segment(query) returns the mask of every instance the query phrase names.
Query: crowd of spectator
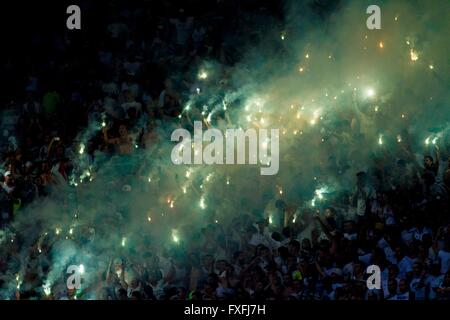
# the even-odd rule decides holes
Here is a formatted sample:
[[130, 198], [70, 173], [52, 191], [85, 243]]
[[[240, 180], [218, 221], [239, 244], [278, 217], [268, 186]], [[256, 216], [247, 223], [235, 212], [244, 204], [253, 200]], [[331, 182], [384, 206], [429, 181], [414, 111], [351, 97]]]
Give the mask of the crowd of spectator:
[[[417, 164], [409, 158], [387, 164], [381, 159], [378, 167], [356, 174], [354, 191], [334, 199], [323, 209], [302, 208], [295, 223], [289, 223], [296, 212], [280, 199], [276, 204], [277, 215], [271, 218], [244, 213], [225, 227], [213, 224], [205, 225], [201, 232], [186, 239], [178, 249], [171, 252], [148, 251], [111, 259], [84, 291], [53, 289], [51, 295], [42, 291], [42, 282], [48, 266], [30, 250], [22, 287], [8, 298], [29, 299], [75, 299], [224, 300], [244, 299], [277, 300], [448, 300], [450, 296], [450, 233], [449, 206], [450, 166], [442, 162], [437, 148], [434, 155], [425, 155], [423, 164]], [[75, 140], [79, 131], [93, 118], [107, 123], [101, 132], [90, 139], [85, 151], [91, 158], [98, 149], [106, 154], [129, 155], [136, 147], [145, 148], [157, 141], [156, 123], [175, 122], [182, 111], [182, 103], [197, 90], [197, 75], [191, 70], [198, 70], [204, 60], [214, 60], [225, 66], [231, 66], [240, 56], [227, 39], [245, 42], [246, 22], [252, 14], [271, 14], [271, 2], [262, 7], [243, 7], [236, 1], [217, 1], [214, 7], [199, 12], [168, 5], [164, 9], [144, 6], [133, 7], [109, 6], [102, 30], [88, 37], [71, 37], [69, 31], [51, 35], [51, 51], [41, 49], [49, 44], [37, 35], [32, 40], [33, 48], [43, 52], [30, 59], [20, 98], [15, 97], [6, 104], [17, 114], [17, 124], [4, 133], [0, 196], [1, 228], [5, 231], [21, 209], [43, 197], [50, 195], [56, 186], [67, 183], [74, 167], [73, 160], [79, 144]], [[2, 243], [0, 292], [8, 287], [7, 275], [19, 243]], [[381, 289], [368, 289], [366, 267], [377, 264], [381, 271]], [[219, 85], [226, 83], [227, 74], [224, 70]], [[3, 69], [12, 70], [7, 63]]]

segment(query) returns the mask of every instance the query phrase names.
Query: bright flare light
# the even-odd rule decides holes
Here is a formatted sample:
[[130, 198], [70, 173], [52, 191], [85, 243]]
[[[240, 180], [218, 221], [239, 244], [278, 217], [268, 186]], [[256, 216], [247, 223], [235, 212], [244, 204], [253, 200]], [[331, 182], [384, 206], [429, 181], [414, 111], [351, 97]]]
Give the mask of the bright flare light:
[[366, 97], [371, 98], [375, 96], [375, 90], [372, 88], [367, 88], [365, 93], [366, 95]]
[[43, 285], [43, 289], [46, 296], [49, 296], [51, 293], [51, 283], [47, 281], [46, 284]]
[[18, 288], [19, 290], [22, 283], [22, 279], [21, 281], [19, 274], [17, 274], [16, 277], [17, 287], [16, 285], [17, 290]]
[[204, 197], [202, 196], [199, 203], [200, 207], [202, 210], [206, 209], [206, 205]]
[[416, 61], [419, 59], [418, 53], [412, 49], [410, 49], [410, 57], [411, 61], [415, 62]]
[[198, 78], [203, 80], [207, 78], [208, 76], [208, 75], [205, 71], [201, 71], [198, 76]]
[[378, 142], [379, 145], [383, 145], [383, 136], [381, 135], [379, 135]]
[[173, 242], [176, 242], [174, 243], [178, 244], [180, 240], [178, 232], [176, 229], [172, 229], [171, 235]]
[[84, 152], [85, 146], [82, 142], [80, 145], [79, 153], [81, 156]]
[[314, 198], [311, 201], [311, 206], [315, 207], [317, 201], [323, 200], [324, 198], [324, 194], [328, 192], [328, 187], [325, 186], [315, 190], [314, 194], [315, 194]]

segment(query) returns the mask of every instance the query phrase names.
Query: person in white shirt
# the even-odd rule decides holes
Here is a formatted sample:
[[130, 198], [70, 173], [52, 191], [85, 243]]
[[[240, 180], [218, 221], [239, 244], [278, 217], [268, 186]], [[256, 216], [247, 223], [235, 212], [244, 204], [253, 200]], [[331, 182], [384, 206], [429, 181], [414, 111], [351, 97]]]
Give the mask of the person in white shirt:
[[375, 193], [373, 189], [369, 184], [367, 180], [367, 174], [364, 172], [359, 172], [357, 175], [357, 184], [353, 196], [353, 198], [356, 203], [356, 213], [359, 217], [363, 217], [366, 212], [366, 206], [368, 202], [374, 198]]
[[425, 300], [426, 298], [426, 291], [427, 287], [426, 278], [427, 278], [425, 273], [423, 269], [423, 264], [417, 262], [413, 264], [413, 277], [411, 280], [410, 285], [410, 289], [413, 294], [414, 292], [414, 299], [417, 300]]
[[399, 268], [399, 277], [402, 278], [406, 278], [407, 274], [411, 272], [412, 272], [412, 263], [413, 263], [412, 259], [404, 254], [404, 251], [402, 247], [398, 246], [395, 249], [397, 264]]
[[423, 236], [427, 234], [432, 235], [432, 233], [431, 229], [424, 226], [422, 226], [414, 229], [414, 233], [413, 235], [414, 239], [419, 240], [417, 241], [422, 241]]
[[125, 118], [128, 119], [128, 110], [132, 108], [134, 108], [136, 112], [137, 118], [142, 112], [142, 104], [136, 101], [135, 97], [131, 91], [127, 90], [124, 92], [125, 98], [125, 102], [121, 104], [121, 108], [122, 108], [125, 114]]
[[413, 241], [416, 230], [417, 229], [412, 227], [410, 228], [404, 229], [401, 234], [402, 240], [407, 244], [411, 243]]
[[140, 90], [141, 90], [140, 86], [135, 80], [135, 73], [131, 72], [127, 72], [126, 76], [126, 80], [122, 83], [121, 88], [122, 92], [125, 92], [126, 90], [130, 91], [133, 95], [135, 97], [140, 97]]
[[249, 242], [249, 244], [255, 247], [262, 244], [263, 245], [269, 248], [271, 248], [273, 244], [273, 242], [271, 238], [271, 236], [266, 225], [267, 224], [264, 220], [260, 220], [257, 225], [258, 231], [253, 234]]
[[9, 196], [15, 189], [14, 179], [11, 171], [6, 171], [4, 174], [4, 182], [2, 183], [2, 187]]
[[437, 295], [438, 300], [450, 300], [450, 272], [447, 272], [444, 276], [442, 281], [440, 283], [438, 288], [436, 289]]
[[410, 300], [410, 293], [408, 287], [407, 282], [405, 279], [401, 279], [399, 282], [398, 287], [398, 292], [396, 295], [389, 299], [389, 300], [404, 301]]
[[437, 256], [438, 256], [440, 262], [441, 268], [440, 272], [442, 273], [440, 274], [446, 274], [449, 270], [450, 272], [450, 240], [447, 240], [445, 246], [445, 248], [439, 251]]
[[432, 264], [430, 274], [426, 277], [425, 281], [427, 288], [427, 299], [430, 300], [435, 300], [437, 297], [437, 290], [442, 282], [444, 278], [444, 275], [440, 274], [440, 268], [439, 264]]

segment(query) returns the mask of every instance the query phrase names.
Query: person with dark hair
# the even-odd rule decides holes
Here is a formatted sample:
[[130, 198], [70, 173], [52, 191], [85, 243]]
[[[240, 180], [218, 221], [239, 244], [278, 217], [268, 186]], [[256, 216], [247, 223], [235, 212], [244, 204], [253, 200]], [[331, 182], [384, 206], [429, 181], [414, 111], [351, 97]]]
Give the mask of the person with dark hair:
[[413, 264], [413, 271], [412, 278], [410, 282], [410, 290], [414, 297], [414, 300], [425, 300], [426, 298], [426, 287], [427, 289], [426, 279], [427, 275], [424, 269], [422, 264], [419, 262], [417, 262]]
[[353, 205], [356, 209], [356, 214], [359, 222], [363, 222], [366, 218], [367, 211], [370, 206], [370, 202], [374, 197], [374, 191], [370, 184], [368, 180], [367, 174], [362, 171], [357, 173], [356, 178], [357, 176], [356, 186], [352, 197], [353, 201]]
[[444, 278], [439, 286], [436, 290], [437, 294], [437, 300], [450, 300], [450, 271], [449, 271], [445, 274]]
[[105, 143], [115, 145], [117, 149], [118, 154], [124, 155], [129, 154], [133, 151], [133, 142], [131, 137], [128, 133], [128, 130], [125, 124], [120, 124], [118, 130], [119, 136], [115, 138], [110, 138], [108, 135], [108, 128], [106, 127], [103, 128], [103, 135]]
[[435, 145], [435, 159], [430, 155], [425, 155], [423, 164], [424, 168], [424, 173], [428, 172], [432, 172], [436, 177], [438, 174], [440, 162], [440, 154], [438, 145]]

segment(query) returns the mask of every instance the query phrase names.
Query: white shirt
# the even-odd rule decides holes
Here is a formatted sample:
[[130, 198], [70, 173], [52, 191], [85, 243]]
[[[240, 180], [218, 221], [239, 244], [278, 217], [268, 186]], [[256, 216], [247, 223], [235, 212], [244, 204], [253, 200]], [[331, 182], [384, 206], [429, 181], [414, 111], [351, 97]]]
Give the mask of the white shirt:
[[262, 244], [269, 248], [270, 250], [272, 247], [272, 242], [270, 238], [266, 235], [262, 234], [258, 232], [253, 234], [250, 241], [249, 242], [250, 245], [257, 246], [261, 244]]
[[411, 291], [414, 292], [415, 296], [415, 300], [425, 300], [426, 296], [425, 290], [426, 288], [426, 280], [424, 280], [423, 285], [424, 286], [420, 287], [420, 278], [415, 278], [411, 280], [410, 287]]
[[433, 247], [430, 247], [428, 251], [428, 259], [430, 259], [431, 260], [433, 264], [437, 264], [438, 263], [438, 259], [437, 254], [434, 249]]
[[415, 231], [415, 228], [410, 228], [412, 229], [403, 230], [401, 234], [402, 240], [406, 243], [410, 243], [413, 239]]
[[357, 204], [356, 211], [357, 215], [362, 216], [364, 216], [366, 209], [366, 200], [372, 199], [374, 195], [374, 193], [373, 189], [369, 186], [366, 186], [362, 188], [364, 193], [365, 193], [366, 197], [362, 197], [361, 195], [358, 195], [357, 200]]
[[353, 233], [349, 234], [350, 233], [344, 233], [344, 238], [349, 239], [347, 240], [353, 241], [357, 240], [357, 235], [358, 237], [357, 233]]
[[351, 276], [353, 273], [354, 268], [353, 267], [353, 263], [351, 262], [347, 264], [343, 267], [343, 273], [344, 277], [351, 277]]
[[414, 269], [412, 268], [414, 260], [406, 256], [404, 256], [402, 260], [398, 262], [399, 272], [399, 277], [402, 278], [406, 278], [406, 275], [407, 273], [412, 271]]
[[2, 184], [3, 189], [9, 194], [10, 193], [14, 190], [15, 187], [14, 186], [10, 187], [4, 182]]
[[367, 253], [369, 254], [360, 255], [359, 257], [359, 261], [360, 261], [366, 264], [366, 265], [370, 265], [370, 264], [372, 260], [372, 253]]
[[384, 238], [383, 236], [377, 243], [377, 246], [382, 249], [384, 249], [389, 246], [389, 245], [385, 239]]
[[390, 263], [395, 264], [397, 263], [397, 259], [396, 258], [395, 253], [390, 246], [388, 246], [384, 248], [384, 253], [385, 251], [386, 258]]
[[409, 292], [405, 292], [407, 293], [399, 294], [398, 294], [393, 297], [387, 300], [403, 301], [408, 300], [409, 300]]
[[428, 299], [429, 298], [431, 300], [435, 299], [437, 295], [436, 291], [433, 289], [437, 289], [440, 285], [443, 279], [444, 279], [444, 275], [436, 276], [430, 275], [426, 278], [425, 283], [430, 287]]
[[445, 250], [441, 250], [438, 252], [438, 256], [441, 262], [441, 274], [444, 274], [449, 271], [450, 267], [450, 252], [444, 251]]
[[428, 228], [425, 227], [421, 230], [420, 230], [417, 228], [414, 229], [414, 238], [419, 241], [422, 241], [422, 237], [426, 234], [432, 235], [432, 231]]
[[142, 107], [141, 103], [135, 101], [132, 101], [128, 102], [122, 103], [121, 107], [124, 109], [125, 113], [131, 108], [135, 108], [137, 113], [140, 113], [142, 111]]

